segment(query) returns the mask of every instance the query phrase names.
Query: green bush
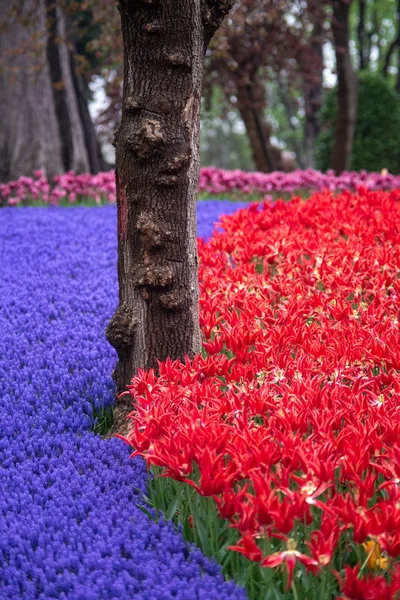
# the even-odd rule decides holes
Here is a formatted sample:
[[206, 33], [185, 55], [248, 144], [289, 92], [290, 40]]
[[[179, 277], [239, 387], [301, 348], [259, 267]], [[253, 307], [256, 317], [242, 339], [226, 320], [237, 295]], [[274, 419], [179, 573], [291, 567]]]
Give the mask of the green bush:
[[[385, 167], [391, 173], [400, 174], [400, 98], [385, 79], [378, 75], [369, 73], [362, 73], [359, 77], [359, 88], [358, 109], [356, 126], [351, 163], [351, 170], [381, 171]], [[331, 153], [337, 109], [337, 89], [335, 88], [327, 93], [325, 102], [321, 110], [321, 131], [316, 144], [316, 167], [325, 172], [329, 167], [329, 162]]]

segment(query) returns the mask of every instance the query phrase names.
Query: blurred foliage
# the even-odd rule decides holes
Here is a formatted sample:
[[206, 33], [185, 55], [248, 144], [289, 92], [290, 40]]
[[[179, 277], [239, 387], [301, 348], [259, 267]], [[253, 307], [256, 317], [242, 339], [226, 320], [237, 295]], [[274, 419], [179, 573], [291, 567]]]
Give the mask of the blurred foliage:
[[[304, 136], [312, 109], [316, 124], [314, 135], [318, 132], [318, 109], [310, 105], [310, 88], [317, 84], [322, 89], [319, 64], [312, 51], [312, 45], [319, 44], [324, 48], [325, 83], [332, 85], [335, 69], [331, 27], [332, 0], [244, 0], [236, 4], [215, 37], [206, 55], [205, 100], [203, 104], [201, 149], [203, 165], [213, 164], [223, 168], [255, 169], [252, 153], [243, 122], [243, 104], [239, 105], [239, 90], [250, 83], [255, 88], [259, 83], [266, 94], [252, 104], [251, 108], [257, 111], [266, 127], [265, 138], [276, 148], [293, 152], [300, 167], [307, 167], [307, 145]], [[108, 0], [53, 0], [68, 16], [68, 43], [73, 50], [75, 63], [84, 81], [88, 101], [96, 100], [96, 130], [103, 140], [111, 140], [120, 120], [123, 75], [122, 62], [122, 45], [119, 14], [115, 3]], [[388, 84], [400, 94], [400, 25], [397, 13], [400, 5], [399, 0], [350, 0], [350, 47], [354, 68], [359, 72], [362, 60], [365, 72], [386, 74]], [[318, 140], [318, 165], [327, 166], [332, 133], [325, 113], [333, 102], [333, 92], [328, 91], [324, 108], [321, 114], [324, 126]], [[25, 0], [10, 0], [0, 30], [6, 29], [8, 23], [16, 19], [23, 21], [21, 10]], [[374, 92], [376, 112], [380, 114], [386, 98], [387, 86], [379, 86]], [[375, 163], [370, 150], [358, 151], [356, 141], [353, 164], [358, 165], [357, 156], [363, 155], [362, 168]], [[89, 83], [102, 81], [104, 95], [90, 92]], [[392, 93], [389, 101], [396, 102]], [[385, 95], [378, 97], [379, 89]], [[31, 51], [34, 42], [29, 40]], [[20, 53], [27, 52], [21, 46]]]
[[[227, 103], [226, 96], [220, 88], [214, 86], [211, 95], [207, 95], [202, 104], [201, 125], [201, 152], [202, 166], [208, 166], [212, 165], [226, 169], [235, 169], [239, 168], [246, 171], [254, 171], [255, 169], [250, 146], [243, 122], [234, 103]], [[268, 99], [268, 108], [265, 112], [264, 119], [268, 121], [271, 127], [273, 141], [280, 148], [294, 153], [301, 164], [302, 145], [303, 141], [304, 113], [303, 100], [298, 90], [281, 88], [284, 84], [272, 81], [266, 85], [266, 95]]]
[[[396, 21], [395, 17], [398, 0], [363, 0], [365, 6], [365, 33], [363, 42], [365, 47], [364, 52], [366, 58], [367, 68], [373, 72], [382, 72], [385, 63], [386, 55], [392, 41], [396, 36]], [[360, 41], [357, 37], [357, 28], [359, 27], [360, 15], [360, 8], [362, 0], [352, 0], [350, 14], [350, 26], [353, 50], [357, 45], [359, 50]], [[393, 55], [393, 67], [394, 63], [395, 54]], [[359, 62], [357, 62], [357, 67], [360, 67]]]
[[[351, 170], [379, 171], [385, 168], [391, 173], [396, 174], [400, 173], [400, 97], [393, 89], [388, 81], [378, 74], [361, 72], [359, 76], [359, 94], [357, 119], [351, 163]], [[322, 126], [320, 135], [317, 141], [316, 154], [317, 168], [323, 171], [327, 170], [331, 153], [337, 108], [337, 92], [335, 87], [326, 94], [325, 102], [321, 112], [321, 118]]]
[[214, 87], [210, 96], [202, 102], [201, 125], [201, 154], [202, 166], [214, 166], [226, 169], [234, 169], [239, 168], [243, 170], [254, 171], [254, 165], [248, 140], [244, 127], [238, 114], [234, 107], [226, 105], [222, 92], [218, 87]]

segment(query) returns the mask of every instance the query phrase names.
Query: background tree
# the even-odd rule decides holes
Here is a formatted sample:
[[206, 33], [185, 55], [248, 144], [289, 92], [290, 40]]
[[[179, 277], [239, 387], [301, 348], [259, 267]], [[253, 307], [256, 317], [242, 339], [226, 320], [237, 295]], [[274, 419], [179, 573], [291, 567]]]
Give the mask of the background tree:
[[284, 15], [286, 4], [283, 0], [246, 0], [237, 4], [221, 30], [217, 34], [213, 43], [207, 66], [208, 85], [221, 85], [228, 99], [234, 99], [238, 111], [244, 123], [252, 151], [254, 162], [257, 170], [268, 172], [282, 167], [281, 152], [271, 144], [271, 126], [265, 118], [267, 101], [265, 85], [268, 67], [272, 64], [273, 49], [282, 48], [285, 35]]
[[[346, 84], [344, 64], [349, 65], [356, 76], [360, 72], [380, 72], [387, 77], [389, 84], [400, 93], [400, 0], [244, 0], [237, 3], [207, 52], [205, 97], [213, 98], [211, 113], [210, 102], [203, 102], [204, 164], [217, 164], [222, 167], [264, 170], [314, 166], [315, 141], [320, 129], [319, 114], [326, 87], [336, 85], [332, 72], [341, 77], [341, 105], [347, 104], [349, 108], [341, 111], [342, 132], [351, 130], [342, 123], [354, 121], [354, 86]], [[71, 168], [95, 171], [108, 168], [101, 156], [98, 139], [110, 139], [120, 120], [122, 105], [122, 38], [114, 4], [106, 0], [11, 0], [2, 4], [1, 79], [3, 83], [0, 95], [6, 122], [1, 140], [2, 180], [30, 173], [39, 165], [54, 173], [53, 161], [61, 170]], [[88, 107], [93, 98], [90, 82], [103, 85], [108, 105], [97, 114], [95, 128]], [[348, 160], [349, 147], [347, 134], [338, 136], [332, 159], [339, 157], [343, 163], [335, 166], [339, 171]], [[24, 127], [17, 127], [15, 98], [24, 95], [33, 99], [24, 103]], [[334, 13], [341, 6], [346, 12], [347, 44], [336, 37], [343, 29]], [[50, 133], [49, 160], [42, 160], [45, 135], [40, 133], [43, 127]], [[46, 93], [46, 71], [52, 79], [52, 94]], [[35, 83], [44, 93], [33, 102]], [[26, 120], [29, 105], [37, 112]], [[219, 150], [222, 137], [226, 143], [226, 152]], [[28, 130], [35, 133], [28, 139], [21, 137]], [[20, 149], [27, 148], [22, 160]], [[43, 18], [46, 26], [39, 31]], [[52, 129], [55, 114], [57, 127]], [[43, 122], [45, 113], [51, 116]]]
[[302, 25], [309, 33], [308, 43], [302, 46], [302, 51], [296, 56], [302, 75], [302, 85], [305, 117], [304, 124], [304, 167], [312, 169], [315, 165], [315, 143], [320, 130], [320, 110], [322, 106], [324, 94], [323, 85], [323, 71], [324, 67], [323, 52], [323, 46], [327, 38], [327, 33], [325, 28], [326, 16], [326, 7], [324, 2], [319, 0], [308, 0], [307, 9], [303, 14], [303, 21]]
[[332, 0], [332, 31], [335, 49], [338, 98], [338, 104], [334, 137], [330, 166], [338, 173], [349, 168], [350, 164], [357, 112], [357, 92], [358, 86], [357, 77], [353, 69], [349, 45], [350, 41], [349, 24], [349, 9], [352, 0]]
[[396, 31], [393, 39], [388, 47], [387, 52], [385, 56], [383, 68], [383, 75], [387, 78], [392, 59], [392, 58], [397, 48], [397, 72], [396, 83], [395, 88], [398, 94], [400, 94], [400, 0], [397, 0], [396, 11], [396, 16], [395, 23]]
[[3, 123], [0, 134], [0, 180], [6, 180], [32, 174], [34, 170], [41, 169], [50, 177], [56, 173], [71, 169], [77, 172], [98, 171], [103, 167], [97, 138], [88, 108], [88, 95], [79, 68], [75, 43], [79, 40], [76, 24], [73, 28], [73, 17], [76, 4], [59, 0], [15, 0], [9, 3], [2, 3], [0, 9], [1, 36], [0, 89]]
[[214, 33], [233, 4], [233, 0], [136, 0], [119, 0], [124, 49], [124, 79], [122, 121], [116, 136], [116, 171], [118, 222], [118, 259], [119, 305], [107, 328], [107, 338], [118, 352], [118, 363], [113, 376], [118, 391], [124, 389], [138, 368], [157, 368], [157, 360], [192, 357], [201, 350], [198, 310], [198, 283], [196, 229], [196, 202], [200, 163], [199, 148], [200, 111], [204, 53]]
[[26, 0], [21, 7], [11, 7], [5, 2], [0, 3], [0, 21], [4, 24], [0, 40], [0, 103], [2, 119], [2, 125], [0, 129], [0, 181], [17, 178], [21, 175], [28, 175], [38, 168], [51, 175], [63, 170], [61, 150], [61, 141], [58, 128], [58, 121], [52, 97], [53, 91], [49, 67], [46, 60], [46, 21], [44, 4], [35, 0]]
[[[379, 74], [365, 71], [359, 74], [359, 88], [357, 117], [350, 168], [357, 171], [364, 169], [368, 171], [378, 172], [385, 168], [397, 175], [400, 171], [400, 98], [389, 82]], [[333, 89], [328, 92], [321, 114], [322, 128], [317, 144], [317, 167], [325, 171], [329, 166], [329, 158], [331, 151], [337, 111], [337, 90]], [[390, 113], [390, 120], [386, 117]]]
[[[284, 166], [285, 150], [293, 151], [301, 168], [314, 166], [315, 139], [319, 132], [319, 113], [324, 95], [324, 68], [336, 68], [334, 62], [330, 65], [331, 57], [335, 58], [332, 0], [258, 0], [251, 2], [246, 0], [238, 3], [214, 39], [206, 59], [206, 98], [213, 96], [213, 117], [218, 128], [224, 118], [228, 122], [222, 133], [231, 150], [218, 153], [218, 164], [225, 167], [232, 166], [232, 156], [247, 156], [248, 143], [243, 144], [242, 129], [247, 133], [253, 157], [257, 157], [258, 165], [251, 166], [245, 157], [246, 168], [268, 169], [264, 155], [271, 149], [276, 168]], [[348, 4], [349, 11], [348, 18], [349, 54], [353, 70], [383, 70], [385, 58], [396, 35], [396, 6], [399, 0], [354, 0]], [[112, 14], [113, 6], [100, 0], [92, 7], [97, 23], [101, 24], [102, 33], [99, 39], [91, 42], [104, 59], [101, 71], [105, 78], [109, 105], [99, 119], [100, 128], [105, 132], [116, 128], [121, 108], [122, 63], [115, 19]], [[203, 122], [206, 139], [204, 159], [206, 165], [214, 162], [218, 144], [212, 142], [213, 134], [206, 101]], [[397, 48], [396, 44], [391, 52], [388, 73], [392, 84], [398, 72], [396, 64]], [[246, 87], [249, 83], [255, 101], [239, 102], [238, 86], [245, 87], [239, 99], [246, 99]], [[219, 95], [219, 115], [214, 92], [218, 88], [224, 92]], [[229, 122], [238, 124], [229, 129]], [[328, 81], [331, 87], [333, 77]]]

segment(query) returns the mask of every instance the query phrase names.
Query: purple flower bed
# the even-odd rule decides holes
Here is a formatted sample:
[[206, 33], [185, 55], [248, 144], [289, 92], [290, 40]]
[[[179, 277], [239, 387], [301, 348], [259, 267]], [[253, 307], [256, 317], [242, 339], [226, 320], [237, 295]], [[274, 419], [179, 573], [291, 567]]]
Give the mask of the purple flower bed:
[[[151, 600], [187, 599], [212, 600], [244, 600], [245, 591], [223, 581], [218, 567], [195, 549], [188, 551], [183, 540], [170, 524], [152, 522], [136, 506], [146, 486], [147, 474], [142, 460], [129, 460], [129, 451], [120, 440], [104, 441], [90, 431], [93, 424], [93, 411], [113, 403], [112, 369], [115, 362], [115, 353], [105, 340], [104, 329], [117, 304], [116, 249], [116, 207], [106, 206], [95, 210], [87, 208], [4, 210], [0, 212], [0, 253], [1, 259], [0, 306], [0, 600], [20, 599], [99, 600], [108, 599]], [[198, 204], [199, 234], [205, 238], [211, 234], [212, 224], [222, 212], [233, 212], [240, 204], [203, 202]]]

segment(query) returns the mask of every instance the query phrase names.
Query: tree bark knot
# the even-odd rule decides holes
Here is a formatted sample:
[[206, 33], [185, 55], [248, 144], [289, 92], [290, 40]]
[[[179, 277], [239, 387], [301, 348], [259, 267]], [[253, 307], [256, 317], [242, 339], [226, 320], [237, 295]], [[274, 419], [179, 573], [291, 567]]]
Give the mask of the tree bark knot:
[[170, 64], [173, 66], [180, 67], [178, 66], [184, 67], [190, 69], [191, 67], [191, 58], [189, 55], [185, 55], [179, 52], [174, 52], [170, 53], [164, 53], [165, 60]]
[[128, 96], [125, 98], [124, 105], [126, 110], [130, 112], [133, 112], [141, 108], [140, 104], [138, 100], [138, 99], [133, 96]]
[[160, 145], [165, 141], [165, 137], [161, 129], [161, 122], [155, 119], [145, 119], [140, 124], [138, 129], [127, 136], [127, 143], [139, 158], [144, 159], [150, 155], [156, 147]]
[[160, 295], [160, 301], [161, 305], [167, 310], [172, 311], [181, 309], [185, 306], [186, 302], [186, 298], [183, 292], [178, 290], [174, 290], [171, 292]]
[[144, 26], [144, 31], [150, 34], [155, 34], [160, 32], [162, 28], [161, 29], [161, 25], [157, 22], [156, 21], [154, 22], [148, 23], [145, 25]]
[[155, 266], [157, 265], [150, 266], [140, 265], [134, 269], [132, 276], [132, 281], [136, 287], [148, 287], [152, 288], [157, 287], [167, 287], [171, 285], [173, 281], [173, 273], [171, 268], [167, 266]]
[[190, 149], [186, 153], [178, 154], [168, 160], [166, 164], [166, 169], [162, 172], [166, 174], [168, 173], [170, 174], [177, 173], [184, 168], [189, 165], [192, 157], [192, 153]]
[[111, 319], [106, 329], [105, 335], [110, 344], [117, 350], [133, 345], [135, 330], [135, 319], [133, 313], [133, 311], [126, 306], [122, 304], [117, 309], [114, 315]]
[[136, 226], [141, 238], [141, 245], [147, 250], [154, 250], [164, 246], [164, 241], [168, 240], [170, 236], [170, 232], [166, 231], [162, 226], [155, 222], [155, 221], [150, 215], [140, 214]]

